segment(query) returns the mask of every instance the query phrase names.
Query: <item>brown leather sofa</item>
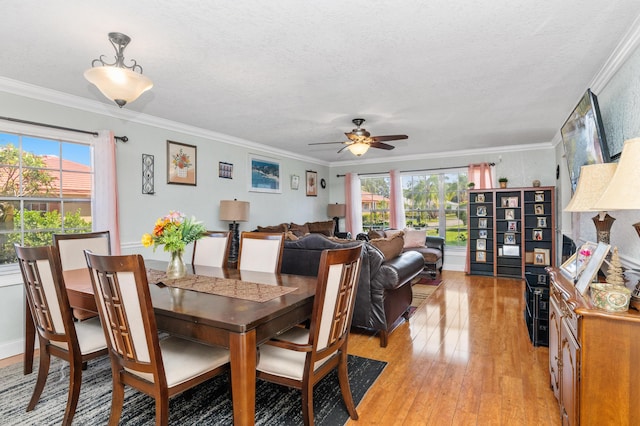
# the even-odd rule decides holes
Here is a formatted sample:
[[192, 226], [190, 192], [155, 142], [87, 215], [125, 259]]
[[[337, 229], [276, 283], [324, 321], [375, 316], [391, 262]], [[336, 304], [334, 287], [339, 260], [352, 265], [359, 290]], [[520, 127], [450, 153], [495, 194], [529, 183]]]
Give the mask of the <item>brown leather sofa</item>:
[[380, 345], [386, 348], [389, 335], [404, 319], [412, 300], [411, 280], [423, 270], [424, 260], [420, 254], [414, 251], [404, 252], [392, 259], [385, 260], [383, 253], [371, 244], [361, 241], [338, 242], [319, 234], [309, 234], [295, 241], [285, 241], [281, 272], [300, 275], [317, 276], [321, 252], [326, 249], [341, 248], [363, 244], [361, 273], [356, 296], [352, 327], [374, 330], [380, 333]]

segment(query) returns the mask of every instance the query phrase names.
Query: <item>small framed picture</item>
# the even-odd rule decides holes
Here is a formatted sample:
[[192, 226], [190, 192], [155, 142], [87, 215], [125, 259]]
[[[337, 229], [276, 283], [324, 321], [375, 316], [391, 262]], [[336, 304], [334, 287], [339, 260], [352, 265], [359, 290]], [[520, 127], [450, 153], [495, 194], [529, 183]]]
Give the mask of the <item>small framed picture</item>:
[[481, 228], [487, 228], [487, 219], [485, 218], [481, 218], [479, 219], [478, 220], [478, 227]]
[[516, 244], [516, 237], [514, 233], [505, 233], [504, 236], [504, 244], [507, 244], [512, 245]]
[[518, 197], [507, 197], [508, 207], [518, 207]]
[[532, 264], [533, 263], [534, 253], [532, 252], [525, 252], [525, 263], [530, 264]]
[[485, 194], [477, 194], [476, 197], [476, 201], [477, 203], [481, 203], [485, 202]]
[[541, 229], [533, 229], [532, 232], [532, 239], [535, 241], [539, 241], [543, 240], [543, 230]]
[[537, 202], [544, 202], [544, 192], [540, 191], [541, 192], [536, 192], [534, 195], [534, 201]]
[[534, 213], [537, 215], [541, 215], [545, 214], [544, 209], [544, 204], [535, 204], [534, 207]]
[[543, 274], [539, 274], [537, 277], [537, 283], [542, 285], [546, 285], [547, 283], [547, 275]]
[[508, 231], [517, 231], [517, 222], [515, 221], [509, 221], [507, 227]]
[[230, 179], [234, 178], [233, 177], [233, 164], [231, 163], [223, 162], [219, 162], [219, 178]]
[[513, 209], [506, 209], [505, 212], [505, 220], [514, 220], [515, 218], [515, 210]]
[[547, 218], [545, 217], [537, 217], [537, 227], [540, 228], [546, 228], [547, 226]]
[[306, 195], [309, 196], [317, 196], [317, 172], [308, 170], [306, 172]]
[[291, 180], [290, 185], [292, 190], [298, 190], [299, 188], [299, 176], [297, 175], [291, 175]]
[[486, 239], [488, 236], [488, 231], [486, 229], [483, 229], [479, 230], [479, 238], [481, 238]]
[[197, 186], [197, 146], [167, 140], [167, 184], [173, 184]]
[[477, 251], [476, 254], [476, 262], [486, 262], [486, 251]]
[[477, 240], [476, 241], [476, 250], [480, 251], [481, 250], [486, 250], [486, 239], [479, 239]]
[[486, 216], [487, 214], [487, 210], [485, 206], [478, 206], [477, 209], [477, 216]]
[[536, 265], [549, 265], [550, 256], [549, 253], [549, 249], [534, 248], [534, 255], [533, 264]]
[[504, 245], [503, 248], [503, 256], [511, 256], [515, 257], [520, 256], [520, 246], [516, 245]]
[[508, 197], [504, 197], [502, 198], [501, 199], [501, 207], [507, 207], [509, 206], [509, 202]]

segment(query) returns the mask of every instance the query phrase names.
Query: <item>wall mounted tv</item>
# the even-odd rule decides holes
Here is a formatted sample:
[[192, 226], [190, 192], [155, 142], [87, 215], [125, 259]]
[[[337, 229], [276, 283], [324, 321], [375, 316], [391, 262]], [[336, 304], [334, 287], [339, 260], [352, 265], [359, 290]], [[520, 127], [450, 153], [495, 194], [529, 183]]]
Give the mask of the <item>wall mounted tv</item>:
[[584, 165], [609, 162], [610, 160], [603, 125], [596, 96], [588, 89], [562, 127], [561, 132], [565, 153], [568, 164], [572, 193], [575, 191], [580, 173], [580, 168]]

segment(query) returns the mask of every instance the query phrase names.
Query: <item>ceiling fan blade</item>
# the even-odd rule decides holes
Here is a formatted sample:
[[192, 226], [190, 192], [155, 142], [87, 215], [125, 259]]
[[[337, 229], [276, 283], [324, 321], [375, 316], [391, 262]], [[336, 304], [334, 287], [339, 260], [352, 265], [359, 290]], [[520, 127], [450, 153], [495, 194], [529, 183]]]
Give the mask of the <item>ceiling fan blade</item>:
[[387, 150], [391, 150], [395, 148], [396, 147], [385, 143], [379, 142], [371, 142], [370, 145], [373, 148], [377, 148]]
[[343, 147], [338, 151], [336, 152], [339, 154], [349, 147], [350, 144], [347, 144], [347, 145]]
[[388, 135], [384, 136], [374, 136], [370, 138], [372, 142], [390, 141], [397, 140], [408, 139], [408, 135]]
[[343, 144], [347, 142], [325, 142], [323, 143], [310, 143], [307, 145], [316, 145], [333, 144]]

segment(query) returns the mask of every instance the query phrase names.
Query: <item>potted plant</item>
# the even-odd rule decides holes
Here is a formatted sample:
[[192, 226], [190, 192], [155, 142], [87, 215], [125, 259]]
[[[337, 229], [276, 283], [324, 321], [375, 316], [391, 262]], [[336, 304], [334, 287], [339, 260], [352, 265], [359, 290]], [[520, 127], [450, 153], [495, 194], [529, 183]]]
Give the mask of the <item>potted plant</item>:
[[473, 182], [469, 182], [467, 185], [467, 186], [469, 190], [473, 190], [475, 187], [475, 183]]
[[506, 188], [507, 186], [508, 178], [504, 177], [500, 177], [498, 180], [500, 185], [500, 188]]

